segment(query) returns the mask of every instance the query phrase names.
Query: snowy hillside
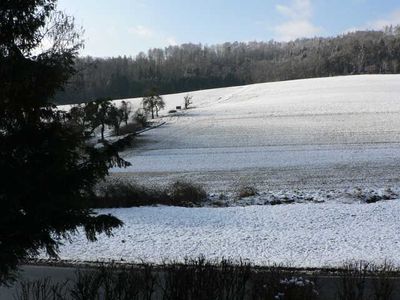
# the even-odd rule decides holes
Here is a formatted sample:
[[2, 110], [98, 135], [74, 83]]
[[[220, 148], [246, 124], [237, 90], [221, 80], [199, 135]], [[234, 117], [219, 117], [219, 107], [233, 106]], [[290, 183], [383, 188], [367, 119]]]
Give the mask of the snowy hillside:
[[[386, 258], [400, 267], [399, 253], [400, 207], [399, 197], [400, 143], [400, 75], [371, 75], [302, 80], [202, 91], [192, 93], [195, 108], [185, 111], [181, 116], [164, 116], [165, 125], [142, 134], [136, 147], [123, 153], [124, 157], [133, 163], [127, 170], [114, 169], [112, 176], [142, 183], [167, 184], [178, 178], [205, 184], [209, 191], [231, 193], [241, 184], [257, 185], [259, 205], [266, 199], [298, 197], [304, 203], [221, 208], [209, 207], [195, 208], [151, 207], [99, 210], [103, 213], [113, 213], [126, 224], [111, 238], [101, 236], [95, 245], [89, 244], [82, 232], [76, 236], [73, 244], [66, 243], [61, 249], [60, 258], [71, 260], [114, 260], [132, 262], [144, 260], [152, 262], [204, 255], [210, 259], [222, 258], [247, 259], [256, 264], [278, 263], [301, 267], [341, 266], [347, 260], [364, 260], [381, 264]], [[182, 103], [185, 94], [165, 96], [167, 111]], [[368, 204], [360, 198], [381, 199], [391, 200]], [[139, 107], [141, 99], [132, 99], [132, 103]]]
[[[143, 133], [139, 139], [140, 143], [134, 150], [127, 151], [122, 155], [133, 164], [131, 168], [112, 171], [126, 178], [142, 182], [151, 181], [166, 184], [178, 178], [184, 178], [205, 184], [212, 191], [228, 190], [243, 182], [257, 185], [261, 190], [275, 189], [342, 188], [366, 185], [380, 187], [397, 184], [397, 171], [400, 165], [400, 75], [365, 75], [301, 80], [251, 85], [193, 92], [193, 108], [176, 117], [168, 116], [167, 111], [183, 104], [185, 93], [165, 96], [166, 107], [163, 119], [168, 123], [160, 128]], [[139, 107], [141, 99], [131, 99], [133, 106]]]

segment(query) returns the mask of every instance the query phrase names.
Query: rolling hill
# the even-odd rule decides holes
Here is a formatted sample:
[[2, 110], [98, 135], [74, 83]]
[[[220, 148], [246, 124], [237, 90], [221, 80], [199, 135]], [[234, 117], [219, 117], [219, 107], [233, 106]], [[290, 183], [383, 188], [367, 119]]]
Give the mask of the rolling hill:
[[[132, 163], [132, 167], [125, 169], [113, 169], [113, 175], [140, 182], [165, 183], [181, 178], [205, 184], [212, 191], [228, 191], [240, 184], [254, 184], [261, 190], [302, 189], [331, 189], [363, 186], [382, 187], [398, 183], [398, 172], [400, 165], [400, 75], [362, 75], [289, 81], [198, 91], [189, 94], [193, 96], [193, 108], [171, 116], [167, 111], [183, 104], [184, 94], [165, 95], [166, 109], [159, 121], [166, 121], [165, 125], [141, 134], [138, 145], [132, 150], [124, 151], [123, 156]], [[140, 107], [140, 99], [129, 99], [134, 107]]]
[[[117, 230], [111, 238], [101, 235], [95, 245], [88, 243], [82, 231], [60, 249], [60, 259], [76, 261], [109, 261], [162, 263], [166, 260], [182, 261], [186, 258], [204, 257], [208, 259], [243, 259], [258, 265], [280, 264], [298, 267], [340, 267], [345, 262], [353, 260], [381, 264], [388, 260], [398, 267], [400, 212], [398, 173], [400, 166], [400, 75], [369, 75], [303, 80], [192, 92], [195, 107], [176, 115], [166, 114], [157, 121], [167, 122], [162, 126], [139, 135], [137, 146], [122, 155], [134, 165], [126, 170], [115, 169], [111, 176], [151, 184], [167, 184], [176, 179], [183, 179], [205, 184], [209, 191], [231, 193], [241, 184], [255, 184], [260, 191], [258, 197], [297, 197], [299, 203], [288, 205], [248, 205], [241, 207], [244, 203], [218, 208], [212, 206], [191, 208], [161, 206], [105, 209], [99, 211], [115, 215], [123, 221], [125, 226]], [[184, 94], [165, 95], [168, 110], [182, 104]], [[380, 195], [379, 200], [393, 199], [370, 204], [360, 199], [362, 195]], [[138, 108], [141, 99], [130, 99], [131, 103]]]

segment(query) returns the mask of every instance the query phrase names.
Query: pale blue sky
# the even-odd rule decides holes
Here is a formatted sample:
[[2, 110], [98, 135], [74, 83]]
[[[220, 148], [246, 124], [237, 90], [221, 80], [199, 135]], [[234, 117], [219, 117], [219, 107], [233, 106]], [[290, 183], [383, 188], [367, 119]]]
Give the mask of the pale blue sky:
[[400, 0], [249, 0], [245, 1], [233, 0], [121, 0], [59, 0], [59, 9], [75, 17], [76, 23], [85, 29], [85, 48], [80, 54], [105, 57], [123, 55], [134, 56], [141, 51], [145, 52], [150, 48], [160, 47], [191, 42], [211, 45], [224, 42], [243, 41], [289, 40], [300, 37], [331, 36], [357, 29], [380, 29], [388, 24], [400, 24]]

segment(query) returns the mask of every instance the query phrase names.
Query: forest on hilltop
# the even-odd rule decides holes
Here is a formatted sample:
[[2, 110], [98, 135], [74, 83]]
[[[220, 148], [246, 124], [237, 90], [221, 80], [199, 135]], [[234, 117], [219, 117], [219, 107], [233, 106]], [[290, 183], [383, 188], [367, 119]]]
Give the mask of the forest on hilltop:
[[86, 102], [102, 97], [109, 97], [116, 99], [144, 96], [149, 89], [156, 88], [160, 94], [174, 93], [205, 89], [274, 81], [356, 74], [391, 74], [400, 73], [400, 26], [391, 27], [381, 31], [359, 31], [342, 35], [336, 37], [299, 39], [291, 42], [235, 42], [209, 46], [198, 44], [183, 44], [179, 46], [170, 46], [163, 49], [150, 49], [147, 54], [142, 52], [135, 57], [120, 57], [104, 58], [82, 57], [76, 60], [77, 72], [61, 92], [56, 95], [55, 102], [61, 104]]

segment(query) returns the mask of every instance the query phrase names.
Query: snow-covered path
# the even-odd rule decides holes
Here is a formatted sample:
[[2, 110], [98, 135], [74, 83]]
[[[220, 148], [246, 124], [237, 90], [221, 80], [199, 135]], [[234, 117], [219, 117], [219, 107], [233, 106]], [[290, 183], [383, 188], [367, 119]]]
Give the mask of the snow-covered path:
[[186, 257], [194, 257], [205, 255], [208, 259], [220, 258], [247, 259], [256, 264], [268, 264], [275, 263], [303, 267], [339, 266], [345, 261], [353, 259], [379, 263], [388, 258], [400, 267], [400, 199], [372, 204], [299, 204], [275, 206], [257, 206], [222, 208], [197, 208], [151, 207], [100, 210], [101, 213], [112, 213], [126, 223], [122, 229], [117, 230], [112, 238], [101, 236], [98, 242], [92, 243], [87, 242], [83, 234], [78, 235], [73, 242], [62, 247], [60, 255], [61, 259], [81, 260], [112, 260], [161, 262], [165, 259], [182, 260]]

